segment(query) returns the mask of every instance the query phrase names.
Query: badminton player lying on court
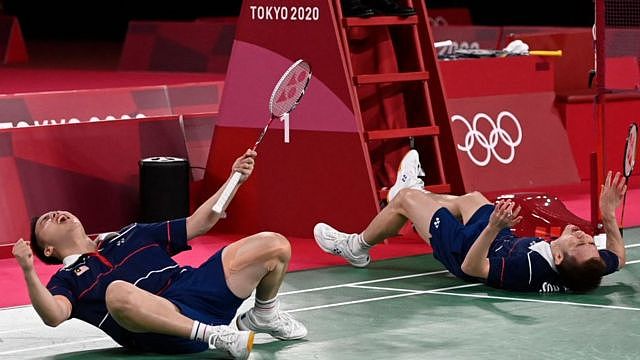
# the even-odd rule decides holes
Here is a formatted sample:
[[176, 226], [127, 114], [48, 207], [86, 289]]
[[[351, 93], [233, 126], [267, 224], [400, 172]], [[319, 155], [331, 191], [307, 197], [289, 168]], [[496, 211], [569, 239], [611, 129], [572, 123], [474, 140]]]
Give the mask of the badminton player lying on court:
[[[100, 328], [122, 346], [135, 351], [166, 353], [191, 353], [215, 348], [227, 352], [234, 358], [247, 359], [252, 348], [254, 332], [264, 332], [282, 340], [299, 339], [307, 335], [305, 326], [286, 313], [279, 310], [278, 290], [284, 278], [290, 258], [290, 244], [282, 235], [268, 232], [259, 233], [234, 242], [217, 252], [197, 268], [181, 267], [170, 257], [190, 248], [187, 241], [208, 231], [220, 218], [211, 210], [219, 195], [219, 190], [187, 218], [151, 224], [133, 224], [102, 240], [94, 242], [89, 238], [77, 217], [67, 211], [54, 211], [43, 214], [32, 225], [31, 244], [21, 239], [13, 247], [13, 253], [23, 270], [32, 304], [44, 323], [54, 327], [70, 318], [77, 318]], [[34, 269], [33, 252], [46, 263], [64, 265], [44, 287]], [[248, 150], [233, 163], [233, 170], [242, 173], [240, 183], [246, 181], [254, 169], [255, 150]], [[240, 331], [229, 325], [244, 299], [250, 296], [255, 288], [256, 296], [254, 307], [238, 317], [236, 324]]]
[[424, 191], [422, 180], [417, 177], [421, 170], [417, 152], [413, 149], [403, 158], [398, 174], [398, 179], [389, 192], [390, 202], [370, 223], [361, 234], [345, 234], [323, 223], [316, 224], [314, 234], [317, 244], [326, 252], [342, 256], [355, 267], [364, 267], [370, 262], [369, 249], [397, 233], [407, 220], [412, 221], [417, 232], [433, 249], [434, 256], [454, 275], [468, 281], [481, 281], [492, 287], [516, 291], [555, 292], [569, 290], [576, 292], [586, 292], [599, 287], [602, 276], [616, 271], [625, 264], [625, 248], [615, 217], [615, 210], [620, 204], [626, 189], [624, 178], [618, 173], [612, 178], [611, 171], [607, 176], [600, 195], [600, 209], [607, 238], [607, 249], [597, 250], [593, 237], [573, 225], [566, 226], [558, 239], [549, 242], [533, 237], [515, 237], [510, 229], [521, 221], [520, 210], [510, 200], [500, 201], [493, 205], [478, 191], [461, 196], [435, 194]]

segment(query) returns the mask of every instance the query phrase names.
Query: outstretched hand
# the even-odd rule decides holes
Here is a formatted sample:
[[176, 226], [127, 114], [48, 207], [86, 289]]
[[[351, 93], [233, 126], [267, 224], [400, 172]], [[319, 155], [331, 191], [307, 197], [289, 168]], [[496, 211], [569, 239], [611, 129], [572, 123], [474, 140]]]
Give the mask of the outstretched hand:
[[620, 172], [616, 172], [616, 173], [612, 180], [612, 172], [609, 171], [604, 183], [601, 188], [600, 203], [600, 208], [603, 218], [609, 217], [610, 218], [615, 218], [615, 211], [620, 205], [627, 188], [624, 177], [622, 177]]
[[248, 149], [244, 154], [236, 159], [232, 167], [232, 171], [234, 172], [236, 171], [242, 174], [240, 178], [239, 183], [246, 181], [253, 171], [255, 163], [255, 157], [257, 156], [257, 152], [253, 150]]
[[521, 210], [521, 206], [517, 206], [514, 210], [516, 204], [509, 199], [505, 200], [499, 200], [496, 204], [493, 212], [490, 217], [489, 221], [489, 225], [501, 229], [509, 227], [513, 227], [521, 221], [523, 217], [518, 215]]

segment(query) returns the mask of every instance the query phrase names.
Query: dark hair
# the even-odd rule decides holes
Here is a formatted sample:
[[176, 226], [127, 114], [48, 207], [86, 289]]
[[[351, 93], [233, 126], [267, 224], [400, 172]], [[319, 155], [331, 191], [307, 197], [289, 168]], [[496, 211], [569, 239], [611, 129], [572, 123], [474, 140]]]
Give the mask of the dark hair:
[[565, 256], [562, 262], [557, 267], [561, 279], [565, 286], [575, 292], [584, 293], [594, 290], [599, 286], [604, 273], [607, 267], [601, 257], [596, 257], [592, 258], [580, 264], [574, 257]]
[[52, 265], [57, 264], [62, 264], [61, 260], [54, 257], [44, 255], [44, 249], [40, 245], [37, 238], [36, 231], [36, 225], [38, 220], [40, 216], [36, 216], [31, 219], [30, 230], [30, 246], [33, 252], [40, 260], [46, 264]]

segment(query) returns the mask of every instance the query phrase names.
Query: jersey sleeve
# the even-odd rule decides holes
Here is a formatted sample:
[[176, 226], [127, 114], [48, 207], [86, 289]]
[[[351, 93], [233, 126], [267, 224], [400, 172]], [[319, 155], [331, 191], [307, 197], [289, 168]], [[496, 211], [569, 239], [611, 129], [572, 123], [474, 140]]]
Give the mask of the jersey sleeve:
[[486, 282], [489, 286], [508, 290], [525, 291], [530, 290], [529, 284], [531, 275], [529, 262], [527, 256], [513, 256], [509, 257], [490, 257], [489, 260], [490, 265], [489, 272]]
[[50, 280], [46, 287], [52, 295], [61, 295], [67, 298], [70, 302], [73, 308], [75, 308], [77, 297], [77, 292], [73, 283], [64, 278], [63, 273], [59, 271]]
[[159, 244], [162, 248], [166, 250], [169, 255], [173, 256], [183, 251], [192, 249], [187, 242], [186, 218], [179, 219], [155, 223], [145, 224], [137, 224], [139, 231], [147, 235], [148, 239]]
[[610, 250], [602, 249], [604, 250], [599, 250], [600, 257], [602, 258], [606, 265], [606, 269], [604, 275], [607, 275], [612, 273], [618, 270], [619, 266], [619, 259], [617, 255], [611, 251]]

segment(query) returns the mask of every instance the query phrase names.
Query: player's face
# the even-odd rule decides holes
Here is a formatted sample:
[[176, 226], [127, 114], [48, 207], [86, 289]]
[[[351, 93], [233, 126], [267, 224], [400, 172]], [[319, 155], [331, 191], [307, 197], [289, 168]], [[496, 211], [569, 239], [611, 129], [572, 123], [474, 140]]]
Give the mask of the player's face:
[[54, 246], [69, 237], [71, 233], [82, 227], [79, 219], [68, 211], [51, 211], [40, 216], [36, 223], [35, 231], [41, 246], [49, 245]]
[[564, 230], [559, 240], [561, 241], [561, 245], [566, 255], [573, 257], [579, 262], [583, 262], [592, 258], [599, 257], [599, 253], [594, 240], [592, 236], [584, 232], [574, 225], [568, 225]]

